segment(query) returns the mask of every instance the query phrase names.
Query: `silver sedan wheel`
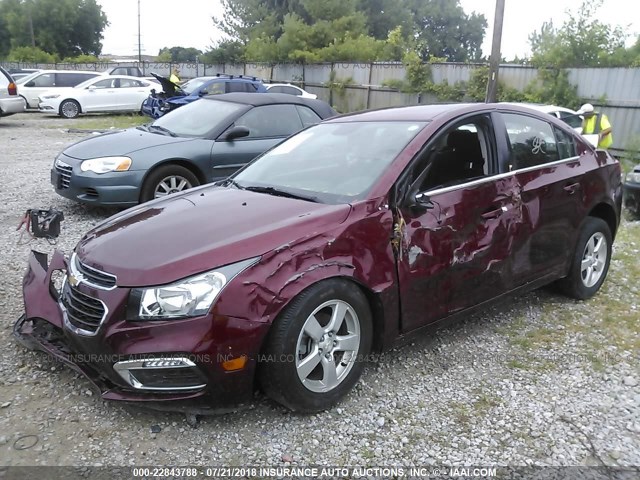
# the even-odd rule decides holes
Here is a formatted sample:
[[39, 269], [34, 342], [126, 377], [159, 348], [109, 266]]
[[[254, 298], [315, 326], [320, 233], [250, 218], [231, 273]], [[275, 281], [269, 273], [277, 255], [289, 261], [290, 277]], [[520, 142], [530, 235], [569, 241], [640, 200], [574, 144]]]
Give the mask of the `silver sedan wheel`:
[[307, 319], [298, 338], [296, 352], [296, 368], [299, 379], [308, 390], [319, 393], [329, 392], [338, 386], [348, 375], [356, 361], [360, 343], [360, 322], [356, 313], [352, 306], [341, 300], [330, 300], [317, 307]]
[[79, 113], [79, 109], [77, 103], [76, 103], [72, 101], [67, 101], [62, 104], [61, 110], [64, 117], [69, 118], [75, 118]]
[[179, 175], [172, 175], [166, 177], [161, 181], [157, 185], [154, 192], [154, 198], [160, 198], [170, 194], [177, 193], [193, 187], [189, 180]]
[[595, 232], [586, 243], [581, 263], [581, 276], [583, 284], [589, 288], [597, 284], [603, 275], [607, 260], [608, 251], [606, 238], [604, 234], [600, 232]]

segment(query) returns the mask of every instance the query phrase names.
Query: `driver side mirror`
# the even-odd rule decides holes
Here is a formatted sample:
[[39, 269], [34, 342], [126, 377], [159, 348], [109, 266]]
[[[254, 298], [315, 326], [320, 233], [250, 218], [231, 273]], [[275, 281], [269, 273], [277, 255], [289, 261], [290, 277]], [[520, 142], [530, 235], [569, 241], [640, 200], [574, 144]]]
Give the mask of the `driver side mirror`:
[[232, 141], [237, 138], [246, 137], [250, 135], [250, 131], [247, 127], [243, 126], [233, 126], [222, 138], [227, 141]]
[[28, 82], [23, 86], [28, 87], [35, 87], [35, 83], [34, 81], [30, 81]]
[[200, 91], [198, 94], [199, 97], [201, 97], [205, 96], [209, 94], [207, 91]]
[[418, 193], [408, 198], [408, 207], [412, 209], [421, 210], [429, 210], [434, 208], [434, 203], [426, 193]]
[[91, 91], [92, 91], [96, 89], [97, 88], [93, 85], [91, 85], [86, 88]]

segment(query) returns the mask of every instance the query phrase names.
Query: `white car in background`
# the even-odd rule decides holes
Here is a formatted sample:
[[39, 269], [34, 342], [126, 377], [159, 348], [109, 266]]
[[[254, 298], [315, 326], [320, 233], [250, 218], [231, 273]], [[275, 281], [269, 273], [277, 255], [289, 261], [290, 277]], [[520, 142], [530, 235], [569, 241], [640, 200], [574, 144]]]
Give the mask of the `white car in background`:
[[317, 95], [308, 92], [297, 86], [291, 84], [281, 83], [273, 83], [271, 84], [265, 84], [265, 86], [270, 93], [282, 93], [297, 96], [304, 98], [317, 99]]
[[583, 119], [582, 116], [575, 111], [567, 108], [553, 105], [548, 105], [528, 103], [511, 103], [509, 104], [525, 106], [541, 112], [549, 114], [561, 120], [573, 128], [577, 133], [582, 134], [582, 123]]
[[24, 98], [27, 108], [38, 108], [38, 98], [46, 91], [54, 89], [67, 88], [74, 87], [79, 84], [97, 76], [99, 72], [68, 70], [40, 70], [19, 79], [16, 83], [19, 95]]
[[74, 118], [83, 113], [106, 112], [140, 112], [142, 104], [150, 94], [153, 88], [157, 88], [156, 84], [141, 78], [119, 75], [101, 76], [86, 81], [72, 88], [60, 88], [44, 92], [39, 98], [38, 109], [43, 112], [54, 113], [66, 118]]

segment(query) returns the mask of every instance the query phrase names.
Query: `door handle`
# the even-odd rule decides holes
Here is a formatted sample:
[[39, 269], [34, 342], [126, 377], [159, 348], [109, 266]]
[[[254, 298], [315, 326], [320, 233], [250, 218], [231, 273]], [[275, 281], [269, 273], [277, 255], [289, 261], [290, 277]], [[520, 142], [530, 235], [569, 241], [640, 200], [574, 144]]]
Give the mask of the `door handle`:
[[572, 195], [576, 193], [581, 187], [580, 183], [575, 183], [567, 185], [563, 188], [569, 195]]
[[505, 212], [507, 211], [507, 207], [505, 206], [501, 206], [503, 207], [493, 209], [481, 214], [481, 217], [486, 220], [494, 219], [497, 218]]

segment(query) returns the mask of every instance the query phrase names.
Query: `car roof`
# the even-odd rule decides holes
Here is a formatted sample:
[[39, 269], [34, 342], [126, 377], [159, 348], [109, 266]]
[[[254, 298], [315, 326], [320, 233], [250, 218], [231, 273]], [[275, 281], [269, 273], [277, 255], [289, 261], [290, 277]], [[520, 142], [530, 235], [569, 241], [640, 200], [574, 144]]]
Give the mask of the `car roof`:
[[323, 118], [328, 118], [337, 114], [326, 102], [321, 100], [311, 99], [280, 93], [255, 93], [235, 92], [226, 94], [208, 95], [202, 98], [205, 100], [217, 100], [244, 104], [254, 106], [259, 106], [275, 104], [296, 104], [310, 107]]
[[509, 102], [503, 102], [502, 105], [522, 106], [530, 108], [546, 113], [561, 111], [573, 113], [577, 113], [575, 111], [568, 108], [554, 105], [550, 105], [530, 103], [522, 102], [523, 103]]
[[38, 70], [40, 71], [31, 72], [32, 74], [35, 73], [75, 73], [88, 74], [92, 74], [97, 76], [101, 73], [96, 71], [73, 70]]
[[274, 86], [288, 86], [292, 87], [301, 88], [289, 83], [270, 83], [264, 85], [268, 88]]

